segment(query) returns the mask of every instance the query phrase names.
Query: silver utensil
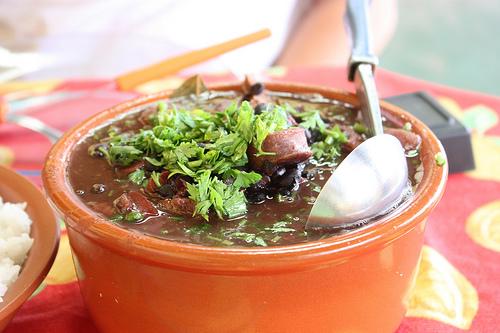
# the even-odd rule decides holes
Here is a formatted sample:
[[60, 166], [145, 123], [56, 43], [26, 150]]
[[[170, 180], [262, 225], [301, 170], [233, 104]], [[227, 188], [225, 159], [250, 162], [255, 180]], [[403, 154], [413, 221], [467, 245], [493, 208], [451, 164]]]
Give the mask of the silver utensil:
[[306, 229], [329, 228], [349, 228], [369, 219], [382, 215], [396, 205], [405, 193], [408, 186], [408, 175], [407, 166], [404, 150], [399, 141], [393, 136], [383, 133], [383, 129], [378, 96], [373, 75], [373, 70], [379, 61], [371, 49], [368, 16], [368, 0], [348, 0], [346, 14], [351, 33], [353, 47], [349, 65], [348, 79], [355, 82], [357, 96], [360, 102], [363, 119], [368, 129], [368, 133], [372, 136], [357, 147], [343, 160], [328, 180], [316, 199], [306, 225]]
[[58, 130], [47, 125], [41, 121], [33, 117], [23, 115], [14, 113], [7, 113], [5, 116], [6, 122], [13, 123], [37, 132], [43, 135], [49, 139], [53, 144], [61, 137], [62, 133]]

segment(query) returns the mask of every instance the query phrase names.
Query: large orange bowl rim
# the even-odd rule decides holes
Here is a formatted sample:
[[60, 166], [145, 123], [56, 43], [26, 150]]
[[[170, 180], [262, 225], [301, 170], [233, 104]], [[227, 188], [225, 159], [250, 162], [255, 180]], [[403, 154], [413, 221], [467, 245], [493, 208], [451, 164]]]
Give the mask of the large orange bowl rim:
[[[106, 123], [122, 114], [158, 100], [167, 99], [172, 91], [165, 91], [141, 97], [119, 104], [93, 116], [68, 131], [54, 146], [48, 155], [42, 175], [45, 189], [52, 204], [67, 219], [78, 222], [69, 226], [104, 246], [132, 257], [159, 265], [173, 266], [181, 269], [220, 272], [241, 272], [280, 271], [321, 264], [325, 260], [344, 260], [359, 253], [391, 242], [415, 227], [426, 218], [442, 196], [447, 176], [447, 166], [442, 167], [435, 164], [434, 156], [439, 152], [445, 154], [441, 144], [427, 126], [410, 114], [389, 103], [381, 102], [382, 108], [410, 122], [414, 131], [422, 137], [421, 154], [424, 170], [424, 175], [414, 196], [404, 209], [391, 214], [382, 221], [368, 225], [345, 234], [310, 242], [284, 246], [239, 248], [214, 247], [170, 241], [140, 234], [117, 226], [98, 216], [82, 203], [73, 191], [67, 179], [67, 162], [75, 145], [88, 135], [91, 130]], [[341, 100], [354, 105], [359, 105], [357, 98], [354, 94], [336, 89], [315, 86], [273, 82], [265, 84], [267, 90], [303, 93], [318, 93], [324, 96]], [[215, 90], [239, 90], [242, 84], [223, 84], [210, 87]]]

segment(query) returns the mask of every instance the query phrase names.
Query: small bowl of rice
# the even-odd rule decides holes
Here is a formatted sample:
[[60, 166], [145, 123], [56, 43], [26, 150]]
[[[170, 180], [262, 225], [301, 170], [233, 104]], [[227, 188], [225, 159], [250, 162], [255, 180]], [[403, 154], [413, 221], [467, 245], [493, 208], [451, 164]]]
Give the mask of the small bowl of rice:
[[16, 312], [21, 306], [33, 293], [41, 283], [51, 267], [57, 252], [59, 241], [59, 228], [53, 212], [39, 189], [28, 180], [7, 167], [0, 166], [0, 332], [6, 327]]

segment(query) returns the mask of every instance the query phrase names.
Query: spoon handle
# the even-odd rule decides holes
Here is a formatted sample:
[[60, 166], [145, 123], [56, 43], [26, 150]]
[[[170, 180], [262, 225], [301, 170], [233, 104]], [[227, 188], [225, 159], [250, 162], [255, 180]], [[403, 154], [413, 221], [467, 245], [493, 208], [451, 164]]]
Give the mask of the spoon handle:
[[352, 39], [352, 53], [349, 62], [349, 80], [354, 81], [357, 95], [360, 101], [362, 114], [363, 118], [371, 136], [383, 134], [383, 129], [378, 96], [373, 75], [373, 71], [378, 62], [378, 58], [372, 53], [369, 24], [368, 5], [369, 0], [348, 0], [347, 5], [346, 16]]
[[356, 67], [354, 81], [356, 89], [356, 93], [360, 102], [362, 117], [368, 130], [369, 137], [384, 134], [378, 95], [377, 92], [372, 68], [370, 64], [362, 63]]
[[369, 0], [347, 0], [346, 19], [350, 32], [352, 43], [352, 53], [349, 62], [349, 75], [348, 77], [350, 81], [354, 81], [355, 72], [358, 65], [363, 63], [370, 64], [373, 69], [378, 65], [378, 58], [373, 54], [371, 42], [371, 35], [369, 27], [370, 25], [368, 12]]

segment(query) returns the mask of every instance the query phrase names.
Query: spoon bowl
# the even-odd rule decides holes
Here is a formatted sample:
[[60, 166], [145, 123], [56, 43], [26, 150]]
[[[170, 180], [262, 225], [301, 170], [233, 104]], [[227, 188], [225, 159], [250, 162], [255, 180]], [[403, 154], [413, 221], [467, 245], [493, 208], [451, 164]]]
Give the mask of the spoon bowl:
[[332, 229], [348, 227], [354, 223], [358, 223], [370, 218], [384, 214], [398, 203], [407, 192], [408, 182], [408, 170], [403, 148], [397, 138], [388, 134], [381, 134], [368, 139], [361, 144], [350, 153], [331, 175], [316, 200], [306, 224], [306, 228], [321, 228]]

